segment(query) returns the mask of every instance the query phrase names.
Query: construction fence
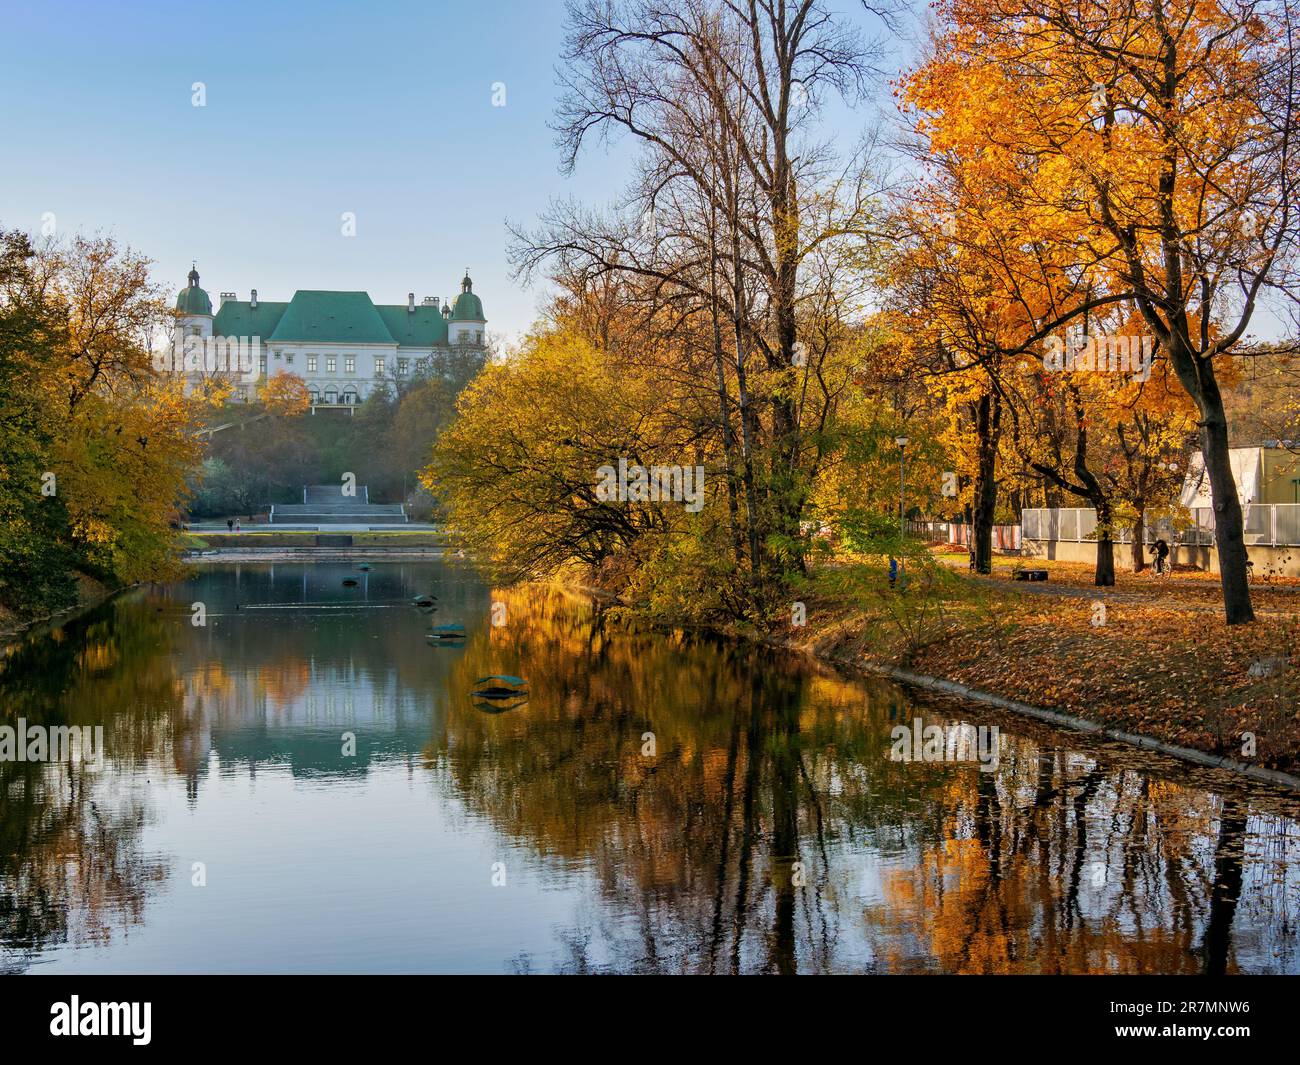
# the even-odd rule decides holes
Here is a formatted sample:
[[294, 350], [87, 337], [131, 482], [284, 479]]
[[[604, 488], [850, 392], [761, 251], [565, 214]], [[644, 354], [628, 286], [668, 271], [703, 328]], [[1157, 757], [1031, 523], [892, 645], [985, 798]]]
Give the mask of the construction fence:
[[[1090, 508], [1027, 508], [1022, 513], [1020, 531], [1024, 540], [1079, 542], [1091, 542], [1096, 540], [1096, 511]], [[1300, 504], [1247, 504], [1245, 508], [1245, 541], [1248, 546], [1300, 546]], [[1214, 510], [1208, 506], [1188, 509], [1186, 518], [1147, 517], [1144, 540], [1149, 545], [1161, 538], [1172, 546], [1210, 546], [1214, 545]], [[1131, 543], [1132, 531], [1128, 526], [1114, 530], [1114, 543]]]

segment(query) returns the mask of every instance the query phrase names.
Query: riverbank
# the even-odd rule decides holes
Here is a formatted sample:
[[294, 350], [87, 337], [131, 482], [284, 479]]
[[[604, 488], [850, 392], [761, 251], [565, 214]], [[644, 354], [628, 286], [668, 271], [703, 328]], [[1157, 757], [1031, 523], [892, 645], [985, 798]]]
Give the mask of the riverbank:
[[772, 632], [737, 626], [723, 627], [724, 634], [792, 649], [862, 675], [882, 675], [944, 695], [976, 701], [1259, 780], [1292, 788], [1300, 782], [1300, 588], [1287, 582], [1252, 589], [1258, 622], [1229, 629], [1216, 607], [1217, 582], [1194, 573], [1155, 580], [1149, 575], [1120, 574], [1115, 588], [1092, 588], [1090, 567], [1047, 562], [1048, 583], [1014, 583], [1010, 561], [986, 578], [940, 566], [891, 587], [881, 566], [836, 566], [815, 570]]
[[0, 645], [14, 643], [41, 627], [55, 625], [67, 621], [95, 608], [125, 590], [128, 586], [111, 587], [85, 574], [77, 573], [76, 577], [77, 587], [76, 602], [60, 610], [38, 615], [24, 615], [18, 614], [0, 605]]
[[1254, 589], [1258, 623], [1230, 628], [1212, 613], [1213, 586], [1200, 579], [1124, 578], [1113, 590], [1082, 587], [1083, 574], [1053, 564], [1048, 584], [1016, 586], [997, 574], [990, 579], [946, 572], [895, 590], [875, 567], [842, 567], [817, 573], [802, 592], [806, 625], [791, 625], [781, 642], [839, 664], [916, 683], [919, 676], [959, 686], [965, 698], [979, 693], [1041, 711], [1044, 719], [1077, 728], [1094, 728], [1126, 742], [1188, 749], [1212, 758], [1300, 777], [1300, 599], [1289, 586]]
[[335, 562], [404, 561], [446, 558], [449, 553], [445, 548], [430, 546], [321, 547], [317, 546], [290, 547], [276, 546], [261, 547], [245, 545], [186, 553], [184, 560], [187, 565], [195, 565], [264, 562], [309, 562], [318, 563]]
[[327, 528], [320, 530], [271, 530], [267, 529], [247, 530], [236, 533], [215, 532], [185, 533], [181, 540], [187, 556], [197, 553], [212, 550], [259, 548], [302, 548], [316, 545], [318, 537], [347, 537], [355, 547], [445, 548], [448, 543], [445, 533], [426, 530], [408, 531], [399, 529], [376, 531], [351, 531], [347, 529], [332, 531]]

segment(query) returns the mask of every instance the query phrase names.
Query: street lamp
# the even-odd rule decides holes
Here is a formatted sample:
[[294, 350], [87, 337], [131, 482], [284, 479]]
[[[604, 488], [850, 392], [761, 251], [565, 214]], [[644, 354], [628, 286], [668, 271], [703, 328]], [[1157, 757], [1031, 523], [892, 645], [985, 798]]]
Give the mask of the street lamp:
[[900, 523], [900, 535], [905, 537], [905, 510], [904, 506], [905, 484], [905, 449], [909, 442], [909, 438], [905, 436], [898, 436], [895, 441], [900, 450], [900, 501], [899, 505]]

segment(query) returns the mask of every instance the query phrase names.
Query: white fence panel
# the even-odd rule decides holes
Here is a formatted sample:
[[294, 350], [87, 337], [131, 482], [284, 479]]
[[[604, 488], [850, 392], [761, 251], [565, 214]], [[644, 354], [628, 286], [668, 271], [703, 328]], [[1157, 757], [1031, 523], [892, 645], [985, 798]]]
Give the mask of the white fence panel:
[[[1094, 540], [1097, 522], [1095, 510], [1087, 508], [1026, 508], [1022, 513], [1021, 531], [1024, 539], [1082, 542]], [[1300, 504], [1250, 504], [1245, 509], [1245, 541], [1248, 545], [1269, 546], [1300, 546]], [[1148, 516], [1145, 526], [1145, 542], [1149, 544], [1161, 538], [1172, 544], [1195, 546], [1210, 546], [1214, 544], [1215, 519], [1212, 507], [1200, 507], [1189, 510], [1191, 524]], [[1131, 527], [1115, 529], [1115, 543], [1130, 543]]]

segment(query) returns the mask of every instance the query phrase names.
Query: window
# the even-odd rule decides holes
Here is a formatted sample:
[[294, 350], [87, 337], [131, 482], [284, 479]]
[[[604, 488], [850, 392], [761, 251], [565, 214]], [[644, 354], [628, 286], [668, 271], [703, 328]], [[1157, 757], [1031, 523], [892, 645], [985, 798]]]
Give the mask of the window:
[[260, 372], [262, 376], [266, 376], [268, 367], [267, 356], [263, 354], [261, 355], [259, 360], [260, 366]]
[[[274, 356], [276, 360], [280, 360], [282, 358], [283, 352], [279, 350], [274, 351]], [[291, 356], [290, 359], [291, 362]]]
[[416, 360], [416, 372], [422, 374], [428, 372], [429, 364], [429, 358], [421, 358]]
[[309, 386], [308, 390], [311, 404], [315, 405], [320, 403], [320, 394], [318, 389], [314, 386]]
[[324, 396], [324, 403], [328, 405], [333, 405], [337, 404], [338, 393], [336, 389], [332, 387], [328, 387], [325, 391]]
[[295, 357], [293, 353], [289, 353], [285, 355], [285, 361], [287, 365], [293, 365]]
[[376, 357], [374, 361], [374, 375], [381, 378], [385, 373], [385, 357]]
[[357, 392], [353, 387], [349, 386], [343, 392], [341, 396], [341, 402], [346, 405], [357, 405], [360, 401], [359, 396]]
[[404, 375], [408, 372], [409, 364], [409, 360], [406, 358], [397, 358], [397, 375]]
[[317, 355], [306, 355], [307, 365], [307, 370], [309, 373], [313, 373], [317, 371]]
[[326, 356], [325, 361], [325, 373], [335, 373], [337, 369], [337, 358], [334, 356]]
[[355, 372], [356, 364], [355, 356], [346, 356], [344, 362], [344, 372], [350, 374]]

